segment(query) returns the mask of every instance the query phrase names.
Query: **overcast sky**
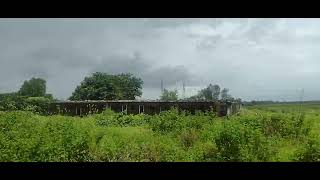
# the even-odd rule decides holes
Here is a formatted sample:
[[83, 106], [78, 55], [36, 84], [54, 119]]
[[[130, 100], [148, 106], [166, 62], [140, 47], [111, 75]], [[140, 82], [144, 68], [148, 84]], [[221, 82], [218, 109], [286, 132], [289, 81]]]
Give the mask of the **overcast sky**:
[[170, 89], [177, 89], [181, 95], [183, 80], [186, 85], [186, 96], [194, 95], [197, 91], [210, 83], [219, 85], [223, 88], [229, 88], [232, 95], [246, 100], [299, 100], [300, 89], [304, 88], [304, 100], [320, 100], [320, 19], [0, 19], [0, 93], [4, 92], [17, 91], [20, 87], [24, 80], [34, 77], [40, 77], [47, 80], [47, 91], [56, 97], [62, 99], [67, 99], [85, 76], [97, 71], [111, 73], [132, 73], [144, 80], [143, 98], [156, 99], [160, 94], [160, 83], [163, 78], [164, 87]]

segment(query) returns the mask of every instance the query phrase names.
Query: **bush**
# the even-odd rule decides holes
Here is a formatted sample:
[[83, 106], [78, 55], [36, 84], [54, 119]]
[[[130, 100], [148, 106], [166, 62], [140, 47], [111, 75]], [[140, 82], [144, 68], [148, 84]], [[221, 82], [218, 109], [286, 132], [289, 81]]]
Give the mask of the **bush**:
[[[272, 113], [268, 110], [246, 110], [237, 116], [223, 117], [217, 117], [207, 112], [194, 115], [172, 109], [156, 115], [126, 115], [122, 113], [116, 113], [108, 109], [99, 114], [94, 114], [84, 117], [73, 117], [56, 115], [50, 116], [44, 116], [28, 111], [20, 111], [0, 112], [0, 161], [19, 161], [52, 162], [115, 161], [233, 161], [237, 162], [268, 161], [319, 161], [320, 155], [319, 131], [320, 127], [317, 116], [313, 113], [298, 117], [296, 112], [284, 113]], [[28, 98], [28, 105], [42, 106], [41, 103], [46, 103], [46, 99], [38, 98]]]
[[183, 114], [179, 115], [179, 113], [177, 109], [170, 109], [172, 110], [162, 112], [158, 115], [154, 115], [151, 120], [150, 123], [152, 130], [158, 132], [162, 133], [162, 134], [173, 131], [179, 131], [185, 127], [186, 126], [186, 122], [184, 119], [186, 116]]
[[173, 142], [170, 142], [170, 139], [162, 138], [158, 138], [154, 136], [151, 132], [145, 129], [136, 127], [129, 127], [125, 128], [109, 128], [105, 130], [102, 136], [100, 134], [100, 139], [97, 144], [97, 148], [94, 154], [97, 161], [105, 161], [109, 162], [118, 161], [172, 161], [181, 159], [183, 157], [182, 152]]
[[254, 129], [251, 127], [245, 125], [238, 121], [231, 120], [231, 121], [224, 122], [222, 128], [219, 129], [219, 133], [215, 138], [215, 143], [217, 146], [219, 152], [218, 154], [218, 158], [223, 161], [231, 161], [235, 162], [240, 161], [267, 161], [273, 153], [268, 141], [259, 129]]
[[221, 130], [215, 140], [215, 145], [216, 143], [219, 153], [219, 158], [224, 161], [240, 161], [241, 157], [240, 151], [241, 149], [240, 144], [241, 146], [242, 140], [241, 133], [237, 126], [236, 126], [232, 123], [230, 123], [226, 122]]
[[1, 138], [0, 143], [2, 147], [0, 149], [0, 161], [86, 161], [88, 154], [88, 134], [75, 126], [73, 120], [67, 119], [58, 115], [55, 120], [51, 119], [45, 119], [28, 112], [11, 112], [1, 116], [0, 123], [0, 136]]
[[192, 130], [185, 130], [181, 133], [179, 137], [181, 142], [185, 148], [189, 148], [193, 146], [195, 142], [199, 139], [199, 135], [195, 130], [191, 129]]
[[141, 114], [135, 115], [131, 114], [127, 115], [123, 113], [116, 113], [111, 110], [112, 109], [108, 109], [99, 114], [94, 115], [94, 117], [96, 120], [97, 125], [101, 126], [118, 127], [138, 126], [145, 125], [146, 123], [144, 117], [146, 115]]
[[264, 118], [262, 123], [263, 125], [263, 129], [265, 134], [269, 136], [278, 135], [282, 137], [295, 136], [295, 137], [299, 136], [302, 132], [306, 133], [308, 130], [304, 128], [304, 120], [305, 116], [303, 114], [299, 119], [293, 116], [278, 114], [274, 114], [269, 118]]
[[26, 100], [27, 104], [32, 107], [32, 111], [34, 112], [38, 112], [44, 114], [46, 114], [48, 110], [49, 104], [52, 100], [44, 97], [28, 97]]
[[190, 161], [203, 162], [215, 162], [220, 161], [218, 155], [219, 157], [219, 152], [217, 148], [214, 143], [208, 142], [197, 142], [189, 151], [190, 156], [189, 154]]
[[11, 93], [7, 95], [2, 95], [0, 102], [0, 110], [3, 111], [12, 111], [19, 110], [30, 111], [38, 113], [45, 114], [47, 113], [49, 103], [52, 102], [52, 99], [44, 97], [31, 97], [21, 96], [15, 93]]
[[320, 146], [319, 137], [318, 137], [314, 135], [310, 135], [307, 139], [307, 140], [304, 146], [297, 151], [296, 155], [296, 159], [294, 159], [295, 161], [310, 162], [320, 162]]
[[27, 102], [25, 101], [26, 97], [19, 96], [13, 93], [2, 97], [0, 101], [0, 110], [5, 111], [23, 110], [26, 106], [27, 108]]

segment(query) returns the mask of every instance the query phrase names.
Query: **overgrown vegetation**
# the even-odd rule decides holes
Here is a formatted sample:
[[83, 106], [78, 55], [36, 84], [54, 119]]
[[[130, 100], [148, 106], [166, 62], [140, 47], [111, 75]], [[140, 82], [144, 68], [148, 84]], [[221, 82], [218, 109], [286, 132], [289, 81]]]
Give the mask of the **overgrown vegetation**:
[[26, 80], [22, 85], [19, 91], [18, 92], [4, 93], [0, 93], [0, 111], [10, 111], [21, 110], [35, 112], [33, 113], [47, 114], [48, 110], [49, 103], [55, 101], [52, 95], [53, 94], [46, 94], [46, 82], [44, 79], [38, 78], [31, 78], [30, 80]]
[[248, 109], [244, 109], [240, 114], [229, 117], [217, 117], [211, 112], [199, 112], [194, 115], [184, 112], [179, 112], [174, 109], [162, 112], [158, 115], [127, 115], [106, 110], [100, 114], [95, 114], [85, 117], [70, 117], [58, 115], [50, 116], [44, 116], [25, 111], [0, 112], [0, 161], [63, 161], [67, 162], [100, 161], [112, 162], [117, 161], [231, 161], [235, 162], [278, 161], [320, 161], [320, 146], [319, 135], [320, 125], [319, 121], [320, 105], [303, 105], [303, 115], [299, 116], [296, 105], [270, 106], [252, 106]]
[[29, 111], [36, 113], [39, 113], [44, 115], [47, 114], [48, 110], [49, 103], [54, 101], [52, 97], [48, 96], [44, 97], [35, 97], [21, 96], [17, 94], [13, 93], [11, 93], [6, 95], [2, 95], [0, 98], [0, 111], [14, 111], [18, 110]]

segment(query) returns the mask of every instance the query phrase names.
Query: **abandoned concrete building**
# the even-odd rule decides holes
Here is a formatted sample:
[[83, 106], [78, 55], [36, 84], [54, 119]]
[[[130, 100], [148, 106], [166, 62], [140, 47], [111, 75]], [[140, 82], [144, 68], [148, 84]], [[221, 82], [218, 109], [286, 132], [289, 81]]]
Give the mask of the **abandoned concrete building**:
[[214, 111], [219, 116], [227, 116], [239, 112], [241, 108], [241, 104], [232, 102], [212, 101], [148, 101], [126, 100], [119, 100], [117, 101], [68, 101], [51, 103], [48, 110], [50, 114], [54, 114], [77, 115], [81, 116], [93, 113], [100, 113], [107, 108], [109, 108], [116, 112], [124, 112], [128, 114], [136, 114], [143, 113], [152, 115], [157, 114], [163, 111], [169, 110], [170, 108], [175, 107], [179, 110], [187, 111], [193, 114], [197, 111]]

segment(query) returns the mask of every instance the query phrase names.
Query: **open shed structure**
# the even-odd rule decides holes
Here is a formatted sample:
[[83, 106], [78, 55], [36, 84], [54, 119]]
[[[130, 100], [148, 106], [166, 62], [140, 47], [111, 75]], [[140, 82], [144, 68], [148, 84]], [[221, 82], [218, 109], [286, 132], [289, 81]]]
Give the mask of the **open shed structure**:
[[241, 104], [237, 103], [217, 101], [148, 101], [126, 100], [118, 100], [116, 101], [73, 101], [55, 102], [50, 104], [48, 110], [50, 114], [54, 114], [77, 115], [81, 116], [93, 113], [99, 113], [108, 108], [116, 112], [124, 112], [128, 114], [136, 114], [143, 113], [152, 115], [153, 114], [157, 114], [163, 111], [169, 110], [173, 107], [183, 110], [188, 111], [193, 114], [197, 111], [212, 111], [216, 112], [218, 116], [225, 116], [233, 114], [239, 112], [241, 108]]

